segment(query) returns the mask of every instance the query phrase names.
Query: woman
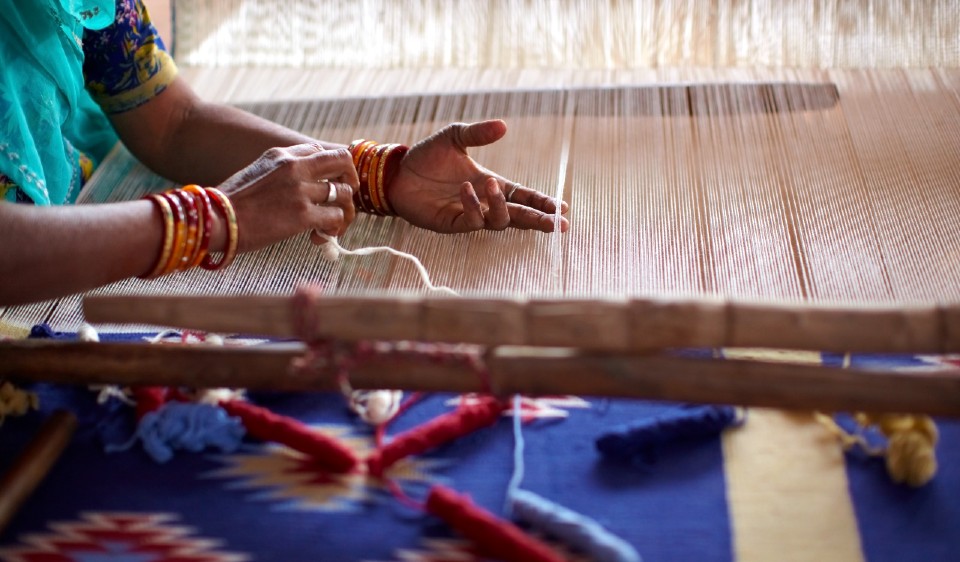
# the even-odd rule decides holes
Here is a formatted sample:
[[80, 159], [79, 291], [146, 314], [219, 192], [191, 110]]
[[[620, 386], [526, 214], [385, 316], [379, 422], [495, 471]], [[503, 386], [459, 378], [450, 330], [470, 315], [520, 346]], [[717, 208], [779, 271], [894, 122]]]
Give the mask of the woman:
[[[67, 295], [129, 277], [157, 275], [205, 262], [216, 268], [208, 253], [256, 250], [306, 231], [342, 235], [356, 214], [355, 202], [362, 210], [393, 213], [418, 226], [443, 233], [512, 227], [550, 231], [569, 227], [566, 218], [555, 219], [557, 201], [482, 168], [467, 155], [466, 148], [494, 143], [507, 132], [501, 121], [449, 125], [408, 149], [359, 142], [349, 147], [312, 139], [242, 111], [201, 101], [178, 75], [140, 0], [0, 0], [0, 63], [4, 69], [0, 92], [0, 241], [0, 306]], [[180, 191], [174, 196], [111, 204], [72, 206], [81, 185], [118, 137], [135, 156], [157, 173], [176, 182], [218, 187], [227, 197], [221, 206], [213, 190]], [[379, 185], [379, 200], [375, 206], [365, 197]]]

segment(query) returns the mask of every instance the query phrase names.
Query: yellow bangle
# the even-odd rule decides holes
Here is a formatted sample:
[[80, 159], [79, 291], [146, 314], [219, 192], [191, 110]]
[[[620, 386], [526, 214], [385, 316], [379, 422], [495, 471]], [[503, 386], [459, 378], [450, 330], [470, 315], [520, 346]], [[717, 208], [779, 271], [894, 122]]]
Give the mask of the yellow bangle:
[[143, 280], [158, 277], [162, 272], [172, 253], [175, 227], [173, 213], [169, 203], [160, 194], [150, 194], [144, 198], [151, 200], [157, 207], [160, 211], [163, 229], [163, 239], [159, 256], [155, 265], [148, 274], [140, 276]]
[[174, 219], [174, 237], [172, 246], [172, 252], [160, 274], [161, 276], [176, 271], [180, 266], [182, 257], [186, 249], [186, 238], [188, 234], [186, 215], [186, 210], [177, 196], [169, 191], [158, 195], [167, 201], [172, 208]]

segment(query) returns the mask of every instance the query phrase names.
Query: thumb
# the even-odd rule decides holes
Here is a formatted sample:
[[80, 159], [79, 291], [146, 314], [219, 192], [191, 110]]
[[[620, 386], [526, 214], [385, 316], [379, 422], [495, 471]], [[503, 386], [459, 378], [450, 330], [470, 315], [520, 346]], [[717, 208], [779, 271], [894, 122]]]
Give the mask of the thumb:
[[507, 127], [504, 121], [497, 119], [468, 124], [459, 123], [452, 126], [452, 132], [455, 143], [461, 148], [484, 146], [497, 141], [503, 137], [507, 131]]

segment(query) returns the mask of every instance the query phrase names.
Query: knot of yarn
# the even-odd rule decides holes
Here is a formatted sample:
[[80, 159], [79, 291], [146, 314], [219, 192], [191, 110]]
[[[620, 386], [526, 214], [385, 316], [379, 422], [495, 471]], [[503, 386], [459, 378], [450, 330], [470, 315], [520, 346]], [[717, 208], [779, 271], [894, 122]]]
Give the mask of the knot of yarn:
[[896, 482], [918, 487], [928, 483], [935, 475], [938, 469], [935, 448], [940, 435], [931, 417], [919, 415], [889, 414], [876, 415], [858, 414], [855, 419], [863, 426], [874, 425], [887, 437], [886, 466], [890, 477]]
[[376, 426], [387, 422], [399, 411], [402, 398], [402, 391], [394, 390], [355, 390], [349, 394], [349, 408], [368, 424]]
[[239, 419], [230, 416], [221, 408], [215, 405], [174, 402], [169, 402], [159, 409], [143, 416], [134, 435], [127, 443], [106, 446], [107, 452], [126, 451], [139, 439], [148, 455], [159, 463], [168, 462], [173, 456], [174, 450], [182, 449], [197, 453], [208, 446], [216, 447], [222, 452], [233, 452], [238, 448], [245, 433], [244, 427]]
[[[930, 417], [921, 415], [895, 414], [880, 414], [858, 413], [853, 416], [858, 426], [856, 431], [852, 433], [843, 428], [830, 416], [817, 412], [814, 417], [839, 439], [844, 449], [848, 450], [856, 447], [873, 457], [884, 457], [888, 474], [895, 482], [917, 487], [924, 485], [934, 477], [938, 468], [935, 449], [939, 436], [936, 425]], [[886, 438], [886, 447], [873, 446], [867, 440], [864, 432], [872, 426]]]
[[4, 381], [0, 386], [0, 424], [1, 426], [7, 416], [22, 416], [32, 409], [35, 410], [38, 408], [38, 399], [36, 394], [19, 389], [8, 381]]

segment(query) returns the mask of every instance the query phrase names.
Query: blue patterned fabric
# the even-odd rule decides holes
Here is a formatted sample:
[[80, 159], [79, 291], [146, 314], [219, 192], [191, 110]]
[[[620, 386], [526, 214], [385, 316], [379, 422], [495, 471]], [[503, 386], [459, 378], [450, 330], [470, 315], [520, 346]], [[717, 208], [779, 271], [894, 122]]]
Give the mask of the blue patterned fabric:
[[[37, 385], [43, 412], [8, 420], [0, 430], [0, 470], [5, 470], [48, 413], [61, 406], [78, 413], [81, 427], [63, 457], [0, 538], [0, 560], [203, 562], [235, 560], [322, 561], [480, 560], [469, 554], [469, 546], [438, 520], [411, 509], [363, 475], [327, 476], [285, 448], [249, 440], [235, 453], [179, 451], [169, 463], [157, 464], [138, 446], [121, 453], [105, 454], [102, 443], [125, 441], [134, 431], [132, 409], [115, 401], [97, 405], [94, 393], [82, 388]], [[646, 561], [669, 560], [726, 561], [735, 559], [721, 445], [718, 438], [667, 445], [650, 462], [640, 465], [605, 460], [595, 451], [595, 437], [612, 427], [661, 414], [675, 405], [626, 400], [584, 400], [570, 395], [524, 401], [525, 476], [521, 487], [593, 518], [634, 546]], [[940, 473], [927, 488], [913, 489], [892, 485], [881, 462], [852, 454], [847, 459], [851, 495], [868, 561], [949, 560], [960, 550], [960, 510], [954, 500], [960, 492], [960, 423], [941, 420]], [[499, 423], [427, 454], [401, 462], [386, 473], [410, 496], [422, 500], [429, 485], [440, 483], [470, 495], [477, 504], [501, 516], [513, 464], [512, 421], [505, 416]], [[340, 394], [255, 393], [250, 401], [309, 424], [317, 431], [336, 436], [361, 456], [373, 446], [372, 430], [348, 411]], [[433, 395], [416, 404], [389, 428], [392, 435], [453, 409], [451, 395]], [[946, 360], [940, 358], [863, 356], [870, 365], [923, 370]], [[73, 337], [41, 330], [34, 337]], [[145, 336], [107, 336], [103, 340], [138, 338]], [[826, 354], [825, 364], [840, 359]]]

